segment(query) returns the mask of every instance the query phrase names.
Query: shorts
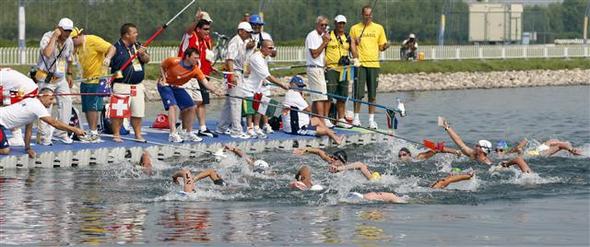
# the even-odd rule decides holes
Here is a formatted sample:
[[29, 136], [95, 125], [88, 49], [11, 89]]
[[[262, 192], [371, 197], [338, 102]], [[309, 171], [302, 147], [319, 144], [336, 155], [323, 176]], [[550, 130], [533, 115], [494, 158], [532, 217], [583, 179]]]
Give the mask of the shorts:
[[319, 101], [327, 101], [328, 99], [327, 93], [326, 82], [323, 68], [307, 68], [308, 82], [309, 89], [315, 91], [320, 92], [323, 94], [317, 93], [310, 93], [310, 99], [312, 102]]
[[168, 111], [171, 106], [177, 105], [181, 111], [194, 106], [195, 105], [191, 97], [184, 88], [175, 87], [169, 86], [164, 86], [158, 85], [157, 88], [163, 103], [165, 111]]
[[340, 76], [341, 72], [331, 69], [326, 72], [325, 76], [327, 83], [327, 93], [332, 94], [344, 97], [348, 97], [348, 91], [349, 91], [348, 87], [349, 85], [347, 80], [340, 81]]
[[[81, 96], [82, 102], [81, 100], [82, 106], [82, 111], [85, 112], [93, 111], [97, 112], [102, 110], [104, 106], [103, 96], [91, 95], [83, 95]], [[99, 86], [98, 84], [81, 83], [80, 88], [80, 93], [97, 93]]]
[[256, 112], [253, 108], [253, 97], [245, 97], [247, 98], [242, 101], [242, 116], [248, 116], [255, 115], [256, 113]]
[[9, 146], [9, 144], [5, 133], [5, 129], [1, 124], [0, 126], [0, 149], [8, 148]]
[[113, 93], [118, 94], [130, 94], [131, 90], [131, 86], [135, 86], [136, 90], [136, 96], [130, 96], [129, 105], [130, 103], [131, 117], [143, 118], [145, 115], [145, 92], [144, 94], [145, 88], [143, 83], [136, 84], [114, 83], [113, 88]]
[[359, 67], [357, 71], [357, 80], [355, 80], [353, 87], [353, 97], [356, 99], [363, 99], [365, 94], [365, 85], [366, 85], [368, 96], [369, 101], [376, 100], [376, 92], [378, 85], [378, 77], [380, 69], [379, 68], [375, 68]]

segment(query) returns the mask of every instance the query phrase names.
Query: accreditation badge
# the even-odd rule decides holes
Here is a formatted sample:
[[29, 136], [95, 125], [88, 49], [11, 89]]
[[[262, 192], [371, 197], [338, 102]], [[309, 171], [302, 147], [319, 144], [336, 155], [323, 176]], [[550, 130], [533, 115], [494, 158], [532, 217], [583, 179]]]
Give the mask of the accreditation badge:
[[142, 67], [141, 64], [138, 59], [134, 59], [133, 64], [133, 69], [135, 72], [139, 72], [142, 71]]

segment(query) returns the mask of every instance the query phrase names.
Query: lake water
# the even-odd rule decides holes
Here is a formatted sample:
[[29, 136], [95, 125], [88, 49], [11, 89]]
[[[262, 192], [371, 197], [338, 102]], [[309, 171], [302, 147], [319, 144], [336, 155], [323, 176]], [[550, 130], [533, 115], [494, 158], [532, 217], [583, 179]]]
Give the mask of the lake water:
[[[535, 174], [523, 176], [515, 170], [491, 174], [486, 167], [465, 159], [442, 155], [426, 162], [400, 163], [396, 152], [408, 143], [395, 139], [385, 143], [345, 147], [350, 161], [365, 161], [374, 170], [382, 174], [381, 180], [369, 183], [357, 171], [338, 174], [328, 173], [325, 164], [313, 156], [295, 156], [281, 151], [261, 153], [253, 156], [270, 161], [276, 176], [267, 176], [250, 173], [243, 162], [231, 156], [219, 162], [206, 157], [155, 162], [156, 173], [149, 177], [132, 168], [131, 164], [100, 165], [84, 168], [5, 170], [0, 173], [0, 244], [46, 245], [143, 244], [152, 246], [209, 244], [230, 246], [241, 245], [330, 244], [384, 246], [467, 246], [498, 245], [509, 246], [538, 245], [553, 246], [560, 245], [589, 246], [590, 240], [590, 87], [586, 86], [420, 92], [378, 95], [380, 103], [391, 105], [397, 96], [405, 100], [408, 116], [401, 120], [397, 134], [408, 139], [419, 141], [425, 138], [452, 143], [443, 130], [436, 126], [436, 116], [445, 116], [466, 141], [472, 143], [481, 138], [497, 141], [503, 138], [513, 144], [523, 137], [537, 143], [550, 138], [566, 139], [583, 148], [584, 157], [573, 157], [563, 154], [548, 158], [526, 157]], [[198, 191], [189, 197], [177, 194], [181, 188], [172, 183], [170, 176], [180, 166], [198, 170], [210, 167], [217, 169], [231, 186], [219, 187], [206, 180], [198, 182]], [[347, 201], [344, 196], [349, 192], [387, 191], [411, 197], [409, 205]], [[289, 191], [287, 184], [302, 163], [312, 166], [314, 182], [323, 184], [328, 190], [320, 192]], [[450, 167], [473, 168], [478, 174], [471, 180], [455, 184], [446, 189], [430, 189], [429, 185], [446, 175]], [[385, 128], [383, 113], [376, 117]], [[153, 103], [148, 109], [161, 109], [159, 104]], [[214, 119], [218, 114], [213, 106], [210, 116]], [[414, 153], [421, 148], [409, 146]]]

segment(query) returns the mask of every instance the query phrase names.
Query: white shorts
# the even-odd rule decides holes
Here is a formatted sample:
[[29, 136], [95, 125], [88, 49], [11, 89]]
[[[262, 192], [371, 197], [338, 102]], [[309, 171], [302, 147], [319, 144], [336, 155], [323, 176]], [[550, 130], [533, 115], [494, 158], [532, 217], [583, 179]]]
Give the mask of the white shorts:
[[113, 93], [118, 94], [131, 94], [131, 86], [135, 86], [136, 90], [136, 96], [130, 96], [130, 101], [129, 99], [131, 114], [132, 117], [143, 118], [145, 115], [145, 88], [143, 83], [136, 84], [114, 83], [113, 88]]
[[203, 99], [200, 90], [200, 86], [197, 79], [193, 78], [183, 85], [183, 88], [185, 88], [187, 92], [191, 97], [193, 101], [203, 101]]
[[310, 99], [312, 102], [319, 101], [327, 101], [329, 96], [325, 95], [327, 92], [327, 86], [325, 78], [324, 69], [322, 68], [307, 68], [308, 82], [308, 86], [310, 90], [321, 92], [323, 94], [315, 93], [310, 93]]

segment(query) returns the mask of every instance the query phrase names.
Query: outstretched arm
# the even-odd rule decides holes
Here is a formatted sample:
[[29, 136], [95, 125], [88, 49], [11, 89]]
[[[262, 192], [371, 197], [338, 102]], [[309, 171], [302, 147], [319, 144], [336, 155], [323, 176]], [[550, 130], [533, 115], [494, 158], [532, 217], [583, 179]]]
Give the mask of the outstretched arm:
[[240, 149], [234, 146], [229, 145], [225, 145], [224, 148], [224, 149], [232, 152], [239, 157], [243, 158], [248, 164], [248, 165], [252, 166], [254, 165], [254, 161], [251, 157], [246, 154]]
[[443, 118], [442, 121], [442, 126], [449, 136], [453, 141], [459, 147], [463, 153], [464, 154], [473, 158], [474, 154], [474, 150], [469, 147], [464, 143], [462, 139], [450, 126], [447, 121]]
[[298, 148], [294, 149], [293, 153], [297, 155], [302, 155], [306, 153], [309, 153], [317, 155], [325, 161], [328, 162], [332, 161], [332, 160], [331, 156], [326, 153], [326, 152], [322, 150], [317, 148], [312, 148], [308, 147], [306, 148]]
[[201, 172], [194, 177], [195, 181], [198, 181], [207, 177], [208, 177], [214, 182], [220, 179], [222, 179], [221, 178], [217, 172], [213, 169], [209, 168], [211, 169], [207, 169]]
[[532, 171], [526, 162], [522, 157], [517, 157], [513, 159], [508, 161], [504, 161], [500, 162], [500, 166], [501, 165], [504, 167], [508, 167], [513, 165], [517, 165], [523, 173], [531, 173]]
[[462, 155], [461, 154], [461, 150], [456, 149], [452, 148], [444, 147], [442, 151], [438, 151], [430, 150], [420, 153], [416, 156], [417, 159], [422, 160], [426, 160], [434, 156], [435, 154], [440, 153], [447, 153], [454, 154], [458, 156]]
[[449, 184], [461, 181], [468, 180], [472, 178], [474, 174], [475, 173], [472, 172], [465, 174], [451, 175], [439, 180], [432, 185], [431, 188], [439, 189], [447, 187]]
[[66, 131], [70, 131], [75, 133], [79, 136], [84, 136], [85, 134], [85, 132], [81, 129], [74, 127], [68, 125], [52, 117], [48, 116], [44, 117], [41, 117], [40, 119], [50, 125], [60, 130]]

